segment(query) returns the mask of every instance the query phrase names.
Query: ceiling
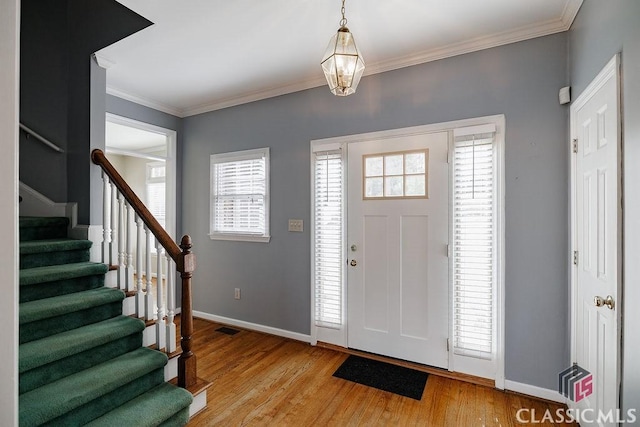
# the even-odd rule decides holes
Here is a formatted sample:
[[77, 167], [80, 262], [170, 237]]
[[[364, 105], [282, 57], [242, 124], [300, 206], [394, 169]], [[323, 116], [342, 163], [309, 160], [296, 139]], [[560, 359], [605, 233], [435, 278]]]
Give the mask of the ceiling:
[[[325, 81], [319, 64], [330, 38], [339, 27], [341, 0], [188, 0], [118, 0], [124, 5], [155, 23], [151, 26], [98, 52], [98, 62], [107, 66], [107, 92], [114, 95], [182, 117], [324, 85]], [[346, 0], [346, 18], [367, 66], [365, 75], [386, 71], [567, 30], [581, 5], [579, 0]]]
[[166, 136], [161, 134], [140, 129], [113, 122], [106, 120], [105, 145], [108, 149], [115, 150], [120, 150], [136, 152], [154, 152], [166, 150]]

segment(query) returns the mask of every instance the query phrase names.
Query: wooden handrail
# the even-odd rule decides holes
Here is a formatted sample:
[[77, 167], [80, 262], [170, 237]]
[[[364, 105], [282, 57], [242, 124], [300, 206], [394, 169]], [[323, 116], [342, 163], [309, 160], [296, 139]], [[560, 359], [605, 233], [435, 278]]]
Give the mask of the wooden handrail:
[[196, 259], [192, 251], [192, 241], [190, 236], [186, 235], [182, 237], [180, 247], [172, 239], [109, 161], [102, 150], [94, 149], [91, 154], [92, 162], [101, 167], [103, 171], [120, 192], [176, 264], [176, 269], [180, 273], [182, 281], [181, 320], [180, 324], [181, 332], [181, 343], [182, 353], [178, 360], [178, 385], [185, 388], [195, 385], [197, 381], [196, 372], [196, 358], [191, 348], [191, 337], [193, 333], [191, 282], [196, 263]]

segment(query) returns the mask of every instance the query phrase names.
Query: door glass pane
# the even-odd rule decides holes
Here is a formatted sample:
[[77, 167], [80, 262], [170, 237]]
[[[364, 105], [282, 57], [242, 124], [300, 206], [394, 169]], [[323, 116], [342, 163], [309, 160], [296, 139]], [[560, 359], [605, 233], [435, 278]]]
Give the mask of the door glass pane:
[[369, 157], [365, 159], [365, 176], [369, 177], [374, 176], [383, 176], [383, 157]]
[[385, 175], [403, 175], [403, 155], [401, 154], [399, 155], [389, 155], [384, 157], [385, 163]]
[[384, 195], [390, 197], [398, 197], [403, 196], [403, 176], [393, 176], [391, 177], [385, 177], [385, 182]]
[[379, 197], [383, 197], [383, 178], [379, 177], [380, 178], [366, 178], [365, 183], [365, 197], [372, 198]]
[[409, 175], [405, 177], [405, 196], [425, 196], [425, 175]]
[[425, 174], [425, 152], [418, 152], [416, 153], [407, 153], [405, 156], [405, 174]]

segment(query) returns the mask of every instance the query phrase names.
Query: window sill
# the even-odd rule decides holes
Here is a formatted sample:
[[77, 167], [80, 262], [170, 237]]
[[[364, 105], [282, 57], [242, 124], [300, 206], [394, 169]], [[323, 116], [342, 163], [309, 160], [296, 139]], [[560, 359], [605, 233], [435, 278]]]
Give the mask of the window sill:
[[210, 239], [213, 240], [236, 241], [254, 242], [269, 243], [270, 239], [270, 236], [266, 236], [233, 234], [209, 234]]

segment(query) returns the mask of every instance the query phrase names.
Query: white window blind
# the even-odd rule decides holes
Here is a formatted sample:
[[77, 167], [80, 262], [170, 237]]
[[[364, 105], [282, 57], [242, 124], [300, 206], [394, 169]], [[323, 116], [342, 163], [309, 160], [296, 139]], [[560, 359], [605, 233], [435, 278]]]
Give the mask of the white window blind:
[[342, 308], [343, 242], [343, 227], [342, 223], [343, 205], [343, 164], [341, 150], [315, 153], [314, 180], [314, 250], [315, 324], [320, 326], [337, 328], [341, 326], [343, 317]]
[[268, 164], [269, 148], [253, 150], [211, 156], [211, 238], [229, 238], [247, 236], [268, 237]]
[[166, 213], [166, 168], [164, 162], [154, 162], [152, 163], [147, 163], [146, 186], [146, 205], [151, 214], [155, 217], [162, 226], [165, 227]]
[[482, 129], [485, 133], [454, 132], [453, 256], [454, 328], [454, 353], [461, 355], [489, 359], [493, 357], [494, 333], [495, 240], [495, 216], [494, 133]]

